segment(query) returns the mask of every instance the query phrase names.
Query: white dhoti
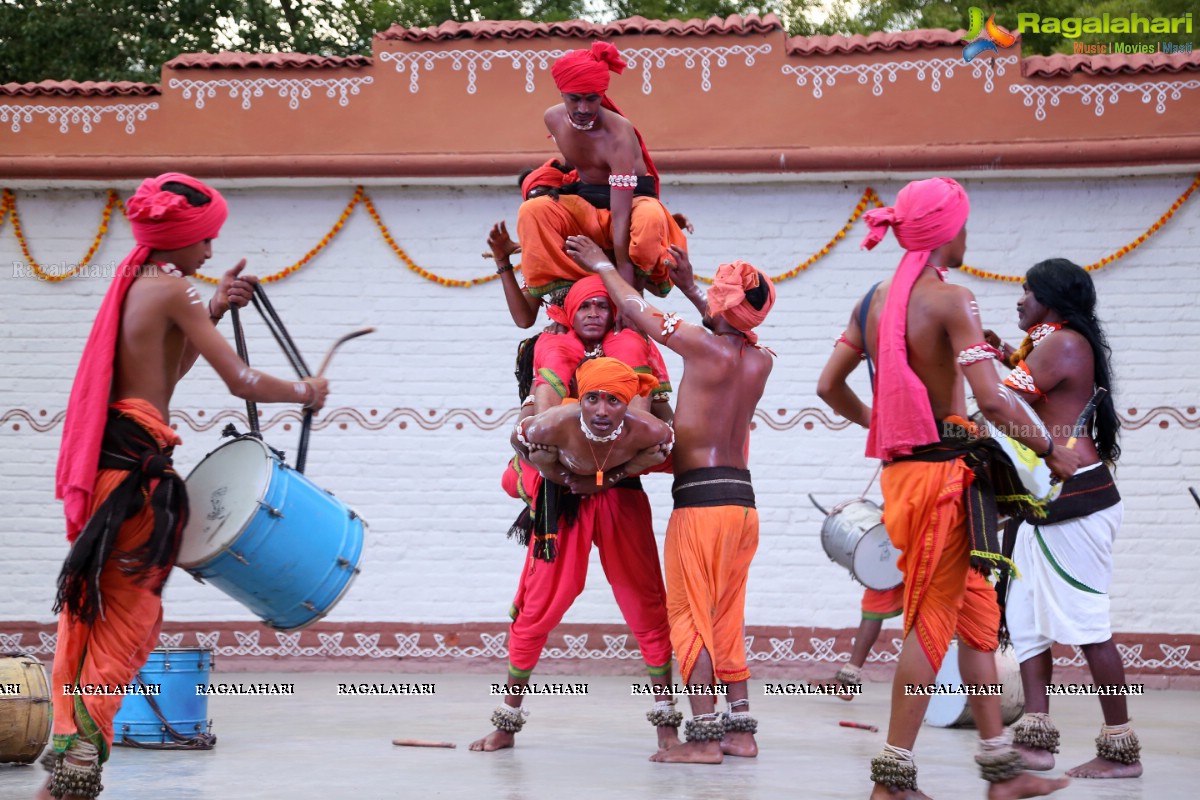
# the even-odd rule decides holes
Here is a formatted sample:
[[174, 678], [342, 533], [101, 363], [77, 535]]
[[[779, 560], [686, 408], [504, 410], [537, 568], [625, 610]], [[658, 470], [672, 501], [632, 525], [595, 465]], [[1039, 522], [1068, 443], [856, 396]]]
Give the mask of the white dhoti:
[[1049, 649], [1053, 643], [1083, 645], [1103, 642], [1111, 638], [1109, 589], [1112, 573], [1112, 549], [1123, 515], [1123, 503], [1058, 524], [1047, 525], [1021, 524], [1013, 556], [1021, 577], [1012, 580], [1005, 609], [1007, 625], [1018, 661], [1023, 662]]

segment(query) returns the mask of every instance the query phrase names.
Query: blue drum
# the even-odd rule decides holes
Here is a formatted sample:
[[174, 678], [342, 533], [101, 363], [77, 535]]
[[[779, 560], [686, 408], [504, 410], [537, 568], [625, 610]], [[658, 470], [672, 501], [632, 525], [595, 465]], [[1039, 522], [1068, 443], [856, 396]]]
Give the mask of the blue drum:
[[161, 691], [156, 695], [127, 694], [114, 720], [114, 743], [135, 746], [157, 746], [178, 747], [187, 742], [208, 738], [215, 743], [215, 737], [208, 737], [212, 724], [208, 716], [208, 696], [197, 691], [197, 685], [208, 685], [212, 666], [212, 650], [197, 648], [166, 648], [153, 650], [137, 677], [147, 686], [158, 685]]
[[209, 454], [187, 477], [190, 513], [176, 564], [242, 603], [272, 628], [285, 631], [300, 629], [324, 617], [338, 603], [358, 573], [363, 553], [364, 522], [356, 512], [283, 462], [282, 458], [256, 438], [247, 436], [230, 441]]

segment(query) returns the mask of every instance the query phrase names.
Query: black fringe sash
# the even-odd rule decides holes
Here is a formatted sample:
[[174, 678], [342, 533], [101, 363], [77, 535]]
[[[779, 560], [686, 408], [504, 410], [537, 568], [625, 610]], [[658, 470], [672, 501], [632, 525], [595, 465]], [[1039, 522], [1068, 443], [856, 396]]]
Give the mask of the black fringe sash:
[[912, 455], [895, 459], [895, 461], [941, 462], [962, 458], [975, 475], [966, 495], [971, 567], [987, 576], [995, 571], [1004, 577], [1013, 567], [1011, 559], [1005, 556], [1001, 544], [998, 523], [998, 516], [1045, 518], [1046, 504], [1027, 493], [1016, 470], [999, 444], [990, 437], [981, 437], [955, 422], [942, 421], [940, 442], [913, 450]]
[[1113, 476], [1107, 464], [1102, 463], [1086, 472], [1078, 472], [1064, 483], [1060, 494], [1046, 509], [1044, 518], [1026, 514], [1025, 519], [1031, 524], [1057, 524], [1081, 517], [1112, 507], [1121, 501]]
[[[558, 545], [557, 541], [560, 527], [569, 527], [575, 524], [584, 496], [572, 493], [568, 487], [543, 479], [533, 505], [524, 509], [508, 531], [508, 538], [516, 538], [522, 546], [527, 546], [532, 536], [534, 543], [534, 558], [552, 563], [557, 557]], [[627, 477], [609, 488], [642, 491], [643, 487], [639, 477]]]
[[[608, 210], [611, 208], [610, 189], [609, 185], [590, 184], [579, 181], [565, 185], [559, 190], [559, 194], [571, 194], [579, 196], [598, 209]], [[655, 187], [654, 177], [649, 175], [638, 176], [637, 184], [633, 191], [633, 197], [658, 197]]]
[[755, 508], [755, 500], [750, 471], [729, 467], [710, 467], [694, 469], [674, 477], [672, 492], [675, 509], [698, 507], [738, 506]]
[[[148, 499], [153, 510], [154, 522], [152, 533], [145, 543], [132, 552], [116, 552], [123, 562], [122, 571], [143, 583], [152, 582], [152, 590], [159, 595], [178, 553], [181, 535], [188, 518], [188, 506], [184, 481], [173, 468], [171, 457], [173, 448], [161, 449], [151, 433], [128, 417], [110, 408], [102, 442], [99, 468], [129, 471], [128, 475], [109, 495], [90, 518], [74, 542], [60, 572], [54, 612], [66, 611], [86, 624], [93, 624], [102, 613], [103, 603], [100, 592], [100, 575], [113, 554], [121, 526], [141, 511]], [[156, 478], [159, 482], [151, 494], [149, 485]]]

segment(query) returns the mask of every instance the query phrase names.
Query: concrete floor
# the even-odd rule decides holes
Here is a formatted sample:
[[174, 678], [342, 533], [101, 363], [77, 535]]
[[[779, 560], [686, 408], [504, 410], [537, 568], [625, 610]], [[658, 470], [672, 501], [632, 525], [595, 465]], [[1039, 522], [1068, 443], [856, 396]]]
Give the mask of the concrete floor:
[[[118, 747], [104, 772], [105, 798], [116, 800], [269, 800], [307, 798], [461, 798], [465, 800], [559, 800], [580, 798], [742, 800], [761, 798], [867, 798], [869, 760], [883, 744], [887, 720], [888, 684], [871, 683], [853, 703], [817, 696], [764, 697], [761, 682], [752, 680], [751, 699], [760, 724], [758, 760], [730, 759], [720, 766], [652, 765], [653, 732], [644, 718], [650, 699], [631, 696], [632, 677], [546, 677], [546, 682], [587, 682], [589, 695], [527, 698], [532, 714], [515, 750], [486, 754], [468, 752], [468, 742], [490, 731], [488, 719], [499, 698], [489, 696], [490, 681], [478, 675], [251, 674], [213, 674], [213, 681], [296, 683], [296, 696], [209, 697], [209, 710], [219, 742], [209, 752], [154, 752]], [[1200, 692], [1150, 690], [1146, 697], [1132, 699], [1131, 708], [1144, 751], [1145, 776], [1131, 781], [1076, 781], [1055, 797], [1109, 800], [1192, 800], [1200, 765]], [[924, 727], [917, 745], [921, 789], [939, 800], [983, 797], [984, 789], [972, 762], [975, 731]], [[1101, 717], [1094, 698], [1058, 698], [1053, 711], [1064, 736], [1060, 763], [1065, 769], [1090, 758]], [[338, 682], [435, 683], [434, 696], [338, 696]], [[44, 773], [39, 767], [0, 766], [0, 799], [31, 799]], [[393, 737], [456, 741], [458, 749], [394, 747]], [[838, 727], [839, 719], [879, 725], [881, 733]]]

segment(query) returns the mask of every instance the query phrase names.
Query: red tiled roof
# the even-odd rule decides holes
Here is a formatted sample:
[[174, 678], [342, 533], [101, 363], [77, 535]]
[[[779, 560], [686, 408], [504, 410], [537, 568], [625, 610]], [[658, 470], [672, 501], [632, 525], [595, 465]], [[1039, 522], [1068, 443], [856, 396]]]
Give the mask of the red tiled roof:
[[1056, 54], [1048, 56], [1029, 56], [1023, 59], [1022, 68], [1024, 76], [1042, 78], [1071, 75], [1078, 72], [1088, 75], [1107, 75], [1137, 73], [1178, 73], [1188, 71], [1200, 71], [1200, 53], [1172, 54], [1149, 54], [1077, 55]]
[[216, 54], [200, 53], [183, 54], [167, 62], [164, 67], [177, 70], [188, 69], [246, 69], [250, 68], [273, 69], [324, 69], [344, 67], [359, 68], [370, 66], [373, 62], [370, 57], [357, 55], [342, 57], [315, 55], [296, 53], [259, 53], [221, 52]]
[[550, 23], [540, 23], [525, 21], [485, 21], [461, 23], [451, 21], [427, 28], [406, 28], [396, 24], [376, 35], [375, 39], [399, 41], [423, 42], [471, 38], [510, 40], [555, 37], [586, 38], [601, 38], [621, 35], [648, 34], [677, 36], [731, 34], [763, 34], [782, 29], [782, 22], [773, 12], [760, 17], [753, 14], [744, 16], [734, 15], [724, 18], [714, 16], [706, 20], [650, 20], [637, 16], [604, 24], [600, 24], [579, 20]]
[[843, 53], [910, 50], [949, 45], [962, 45], [965, 31], [951, 31], [943, 29], [922, 29], [900, 32], [879, 32], [868, 35], [796, 36], [788, 39], [784, 48], [788, 55], [825, 55]]
[[0, 85], [0, 95], [22, 97], [49, 96], [82, 97], [111, 96], [149, 96], [161, 94], [161, 85], [131, 82], [100, 82], [52, 81], [48, 80], [36, 83], [9, 83]]

